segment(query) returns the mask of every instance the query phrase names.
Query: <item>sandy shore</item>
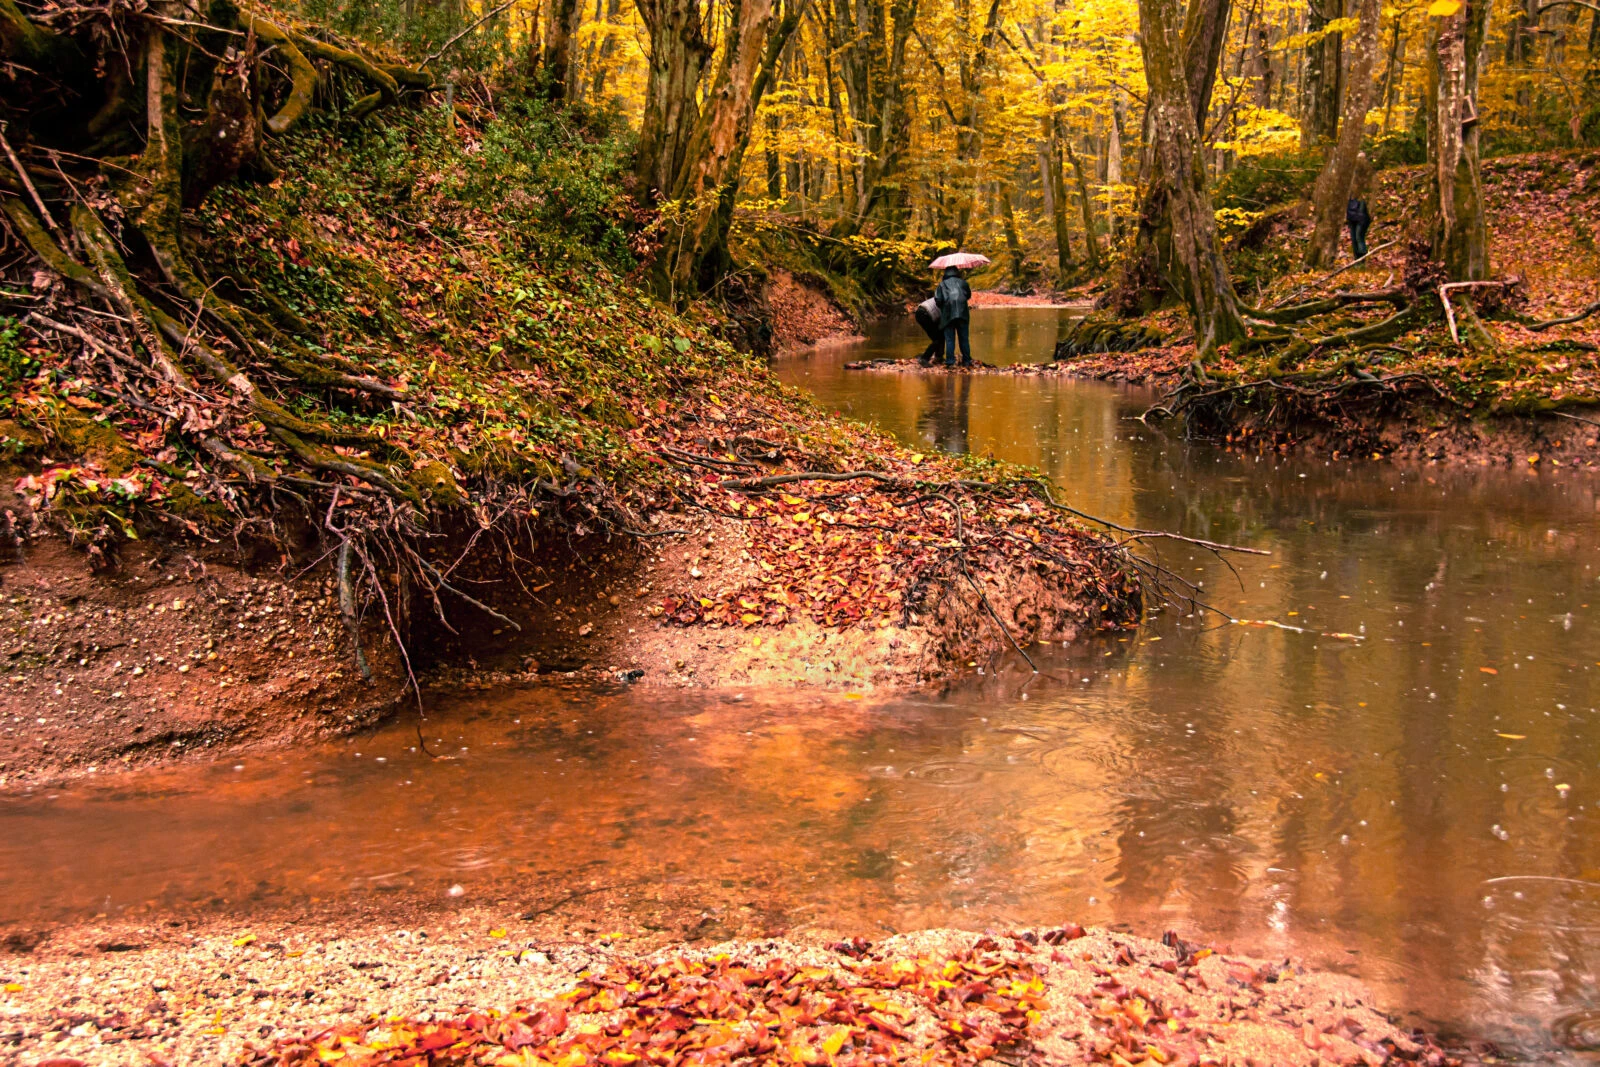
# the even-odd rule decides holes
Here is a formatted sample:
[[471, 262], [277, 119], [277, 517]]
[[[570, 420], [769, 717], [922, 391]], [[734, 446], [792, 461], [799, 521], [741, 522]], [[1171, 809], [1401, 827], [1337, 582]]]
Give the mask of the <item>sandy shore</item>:
[[[1246, 1064], [1448, 1062], [1444, 1055], [1389, 1022], [1354, 979], [1123, 934], [1069, 926], [988, 935], [941, 930], [829, 945], [820, 937], [656, 946], [619, 934], [567, 936], [488, 907], [468, 906], [395, 924], [366, 917], [350, 924], [313, 922], [87, 925], [57, 932], [42, 944], [0, 958], [0, 1060], [21, 1064], [157, 1065], [285, 1062], [354, 1041], [404, 1043], [453, 1028], [478, 1050], [460, 1062], [498, 1062], [516, 1020], [546, 1029], [533, 1051], [580, 1048], [596, 1063], [601, 1043], [618, 1050], [624, 1032], [598, 1025], [619, 1020], [661, 1026], [661, 996], [723, 990], [720, 1001], [698, 1001], [673, 1037], [679, 1052], [711, 1033], [731, 1033], [782, 1000], [831, 1006], [775, 1015], [766, 1028], [789, 1048], [831, 1049], [848, 1061], [878, 1054], [892, 1062], [935, 1054], [973, 1063], [987, 1046], [1014, 1062], [1062, 1063], [1131, 1062]], [[472, 1012], [509, 1012], [521, 1006], [525, 1014], [489, 1026]], [[552, 1006], [561, 1008], [564, 1026], [551, 1031]]]

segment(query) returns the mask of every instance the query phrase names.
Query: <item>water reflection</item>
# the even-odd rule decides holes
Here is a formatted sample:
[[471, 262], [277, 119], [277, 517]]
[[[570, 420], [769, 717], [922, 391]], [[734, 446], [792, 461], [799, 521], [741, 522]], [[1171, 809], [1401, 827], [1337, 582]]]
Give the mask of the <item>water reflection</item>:
[[[1179, 933], [1351, 970], [1376, 984], [1385, 1000], [1428, 1018], [1542, 1048], [1558, 1034], [1594, 1035], [1600, 973], [1600, 641], [1593, 606], [1600, 595], [1600, 495], [1594, 482], [1541, 473], [1413, 471], [1236, 456], [1156, 435], [1130, 420], [1147, 397], [1092, 385], [991, 376], [845, 373], [845, 351], [786, 365], [785, 375], [905, 436], [1046, 466], [1076, 504], [1098, 515], [1271, 550], [1233, 572], [1205, 554], [1167, 547], [1161, 556], [1233, 616], [1304, 626], [1303, 634], [1159, 614], [1137, 636], [1038, 652], [1042, 677], [1011, 664], [948, 693], [876, 704], [807, 694], [512, 693], [469, 697], [437, 711], [431, 745], [451, 760], [420, 758], [409, 723], [318, 751], [152, 774], [0, 803], [0, 922], [202, 906], [234, 910], [336, 899], [442, 898], [446, 886], [547, 908], [589, 884], [630, 886], [641, 926], [661, 925], [660, 897], [677, 895], [716, 919], [699, 937], [806, 927], [860, 933], [925, 926], [1081, 921]], [[1061, 317], [979, 312], [973, 344], [1045, 354]]]

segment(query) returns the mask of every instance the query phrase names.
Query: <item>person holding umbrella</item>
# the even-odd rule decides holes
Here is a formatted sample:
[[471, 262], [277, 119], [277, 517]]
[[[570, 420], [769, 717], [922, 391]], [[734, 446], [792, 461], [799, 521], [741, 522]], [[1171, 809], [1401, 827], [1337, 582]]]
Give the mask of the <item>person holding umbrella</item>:
[[959, 341], [963, 367], [971, 367], [973, 363], [970, 347], [969, 329], [971, 289], [961, 273], [962, 269], [989, 264], [989, 260], [979, 254], [956, 253], [940, 257], [931, 263], [930, 267], [945, 271], [932, 297], [940, 313], [940, 324], [944, 332], [945, 348], [945, 366], [953, 369], [956, 365], [956, 348]]

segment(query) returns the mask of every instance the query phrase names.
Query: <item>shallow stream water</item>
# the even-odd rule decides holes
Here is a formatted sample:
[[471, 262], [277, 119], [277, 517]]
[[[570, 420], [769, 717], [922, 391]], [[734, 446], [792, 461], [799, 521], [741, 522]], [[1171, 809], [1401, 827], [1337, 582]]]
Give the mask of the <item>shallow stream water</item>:
[[[1034, 377], [844, 371], [847, 360], [916, 354], [921, 337], [908, 322], [886, 324], [864, 342], [793, 358], [778, 370], [834, 410], [872, 421], [908, 441], [1036, 464], [1078, 508], [1110, 519], [1270, 550], [1226, 563], [1169, 542], [1159, 558], [1198, 583], [1215, 606], [1252, 626], [1164, 609], [1135, 635], [1036, 651], [1040, 675], [1014, 660], [942, 694], [862, 701], [845, 694], [526, 691], [438, 699], [427, 729], [442, 761], [420, 757], [410, 720], [324, 747], [130, 775], [0, 800], [0, 923], [339, 903], [495, 895], [555, 914], [591, 891], [620, 893], [646, 929], [665, 893], [702, 909], [701, 937], [812, 929], [864, 934], [929, 926], [994, 927], [1073, 920], [1183, 936], [1355, 973], [1416, 1023], [1495, 1038], [1532, 1055], [1600, 1039], [1600, 481], [1569, 473], [1394, 468], [1385, 464], [1244, 456], [1170, 437], [1131, 420], [1151, 399], [1140, 391]], [[996, 362], [1047, 359], [1066, 311], [980, 310], [971, 331], [977, 356]]]

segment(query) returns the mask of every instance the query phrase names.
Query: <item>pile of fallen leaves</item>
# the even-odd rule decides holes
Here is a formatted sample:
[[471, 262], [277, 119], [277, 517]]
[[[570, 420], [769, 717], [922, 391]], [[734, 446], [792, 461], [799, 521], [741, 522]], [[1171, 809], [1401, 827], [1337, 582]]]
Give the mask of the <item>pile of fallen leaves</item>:
[[1278, 964], [1224, 957], [1168, 934], [1161, 945], [1071, 925], [999, 935], [907, 935], [875, 947], [861, 938], [835, 944], [824, 954], [792, 944], [749, 945], [742, 951], [615, 958], [561, 995], [505, 1012], [484, 1011], [443, 1019], [376, 1018], [281, 1040], [246, 1055], [245, 1067], [402, 1064], [519, 1067], [540, 1064], [892, 1064], [1061, 1063], [1214, 1065], [1250, 1063], [1367, 1065], [1413, 1063], [1450, 1067], [1460, 1064], [1425, 1036], [1404, 1034], [1337, 983]]
[[779, 1063], [973, 1063], [1029, 1046], [1028, 1030], [1044, 1008], [1042, 979], [1030, 963], [992, 951], [1000, 945], [985, 939], [970, 952], [942, 960], [868, 960], [842, 968], [799, 965], [777, 958], [755, 966], [727, 957], [620, 962], [603, 974], [585, 976], [574, 989], [550, 1001], [506, 1013], [479, 1013], [438, 1022], [391, 1022], [333, 1027], [308, 1037], [284, 1040], [251, 1061], [260, 1064], [471, 1064], [475, 1065], [729, 1063], [754, 1059]]
[[[1061, 606], [1076, 605], [1081, 625], [1115, 627], [1137, 620], [1141, 593], [1135, 561], [1053, 505], [1038, 483], [1013, 470], [974, 471], [965, 458], [913, 453], [862, 428], [815, 420], [794, 432], [798, 408], [771, 410], [771, 401], [745, 396], [737, 402], [712, 395], [703, 416], [686, 406], [672, 426], [643, 428], [639, 440], [680, 473], [676, 491], [700, 510], [739, 522], [747, 542], [748, 574], [690, 574], [693, 585], [668, 591], [648, 612], [672, 624], [732, 627], [781, 626], [801, 619], [829, 628], [912, 626], [952, 589], [988, 590], [997, 576], [1035, 575], [1051, 587]], [[1009, 635], [1023, 642], [1050, 635], [1019, 630]]]

